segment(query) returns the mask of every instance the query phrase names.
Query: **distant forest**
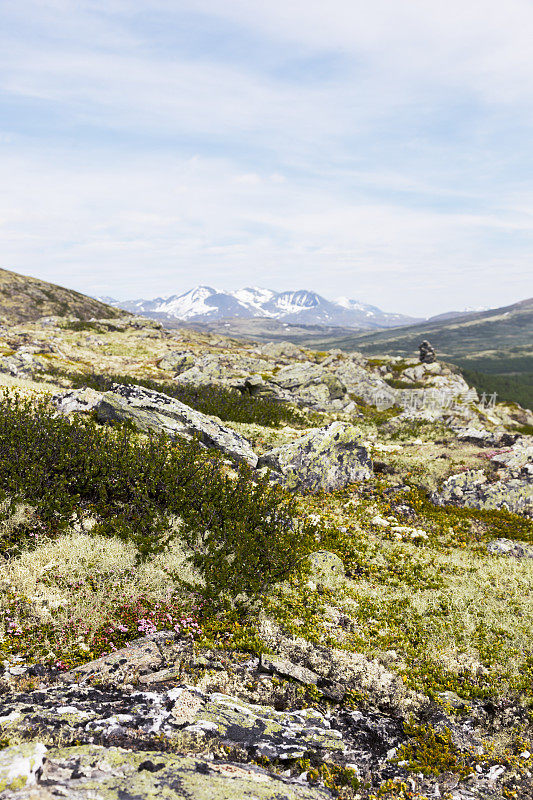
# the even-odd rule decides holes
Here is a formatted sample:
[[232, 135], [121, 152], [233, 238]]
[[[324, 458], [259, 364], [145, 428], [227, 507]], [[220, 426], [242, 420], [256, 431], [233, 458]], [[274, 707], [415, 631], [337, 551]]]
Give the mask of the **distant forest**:
[[533, 372], [511, 373], [500, 373], [484, 372], [477, 369], [467, 368], [458, 363], [462, 374], [469, 385], [473, 386], [480, 392], [496, 392], [499, 400], [506, 400], [518, 402], [523, 407], [533, 409]]

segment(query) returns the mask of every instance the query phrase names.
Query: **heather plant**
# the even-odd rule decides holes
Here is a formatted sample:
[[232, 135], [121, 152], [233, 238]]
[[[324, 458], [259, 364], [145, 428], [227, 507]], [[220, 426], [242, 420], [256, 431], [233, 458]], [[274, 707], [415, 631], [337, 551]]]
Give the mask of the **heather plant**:
[[193, 566], [200, 577], [199, 588], [212, 605], [227, 605], [238, 597], [251, 599], [259, 596], [273, 583], [279, 582], [300, 569], [313, 541], [313, 529], [297, 520], [295, 500], [263, 478], [253, 482], [250, 470], [242, 467], [236, 475], [225, 473], [219, 456], [205, 451], [197, 441], [176, 443], [163, 436], [142, 437], [126, 427], [102, 428], [91, 418], [70, 420], [54, 413], [46, 399], [32, 403], [15, 395], [0, 399], [0, 484], [12, 503], [27, 503], [34, 508], [36, 529], [53, 537], [74, 523], [83, 526], [91, 518], [92, 532], [117, 537], [135, 544], [139, 562], [164, 551], [177, 538], [189, 549]]
[[211, 385], [185, 385], [167, 381], [162, 381], [125, 375], [89, 373], [61, 373], [61, 377], [67, 378], [75, 388], [89, 387], [101, 391], [109, 391], [114, 383], [140, 386], [166, 394], [204, 414], [216, 416], [222, 420], [245, 423], [254, 423], [268, 427], [278, 427], [282, 424], [300, 424], [306, 420], [301, 411], [285, 403], [265, 398], [252, 397], [233, 388]]

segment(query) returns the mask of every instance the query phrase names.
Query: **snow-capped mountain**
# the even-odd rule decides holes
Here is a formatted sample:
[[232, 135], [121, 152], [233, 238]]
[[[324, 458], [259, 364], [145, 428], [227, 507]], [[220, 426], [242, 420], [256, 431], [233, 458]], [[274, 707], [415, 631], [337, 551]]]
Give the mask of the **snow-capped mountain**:
[[221, 290], [207, 286], [198, 286], [182, 294], [150, 300], [117, 301], [106, 297], [106, 302], [131, 312], [161, 319], [201, 322], [234, 317], [248, 318], [263, 317], [282, 320], [289, 323], [335, 325], [362, 328], [392, 327], [420, 321], [400, 314], [387, 313], [374, 306], [343, 297], [331, 302], [313, 291], [303, 290], [278, 292], [258, 287], [248, 287], [232, 291]]

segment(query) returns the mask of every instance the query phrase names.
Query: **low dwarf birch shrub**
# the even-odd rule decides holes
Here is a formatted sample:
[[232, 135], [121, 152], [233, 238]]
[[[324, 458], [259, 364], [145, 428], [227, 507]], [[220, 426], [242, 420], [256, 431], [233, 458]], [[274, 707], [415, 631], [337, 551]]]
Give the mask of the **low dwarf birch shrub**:
[[278, 487], [271, 487], [266, 479], [254, 480], [251, 469], [242, 467], [236, 475], [226, 475], [220, 456], [204, 449], [197, 441], [177, 443], [164, 436], [142, 436], [126, 427], [102, 427], [90, 418], [67, 418], [57, 415], [46, 399], [33, 402], [14, 395], [0, 398], [0, 485], [11, 504], [26, 503], [34, 509], [32, 518], [36, 530], [52, 538], [76, 523], [82, 529], [90, 518], [92, 532], [107, 536], [116, 536], [135, 545], [138, 562], [163, 552], [177, 537], [185, 546], [199, 580], [199, 589], [211, 605], [226, 605], [238, 598], [258, 598], [269, 586], [300, 570], [314, 541], [314, 530], [297, 519], [295, 500]]

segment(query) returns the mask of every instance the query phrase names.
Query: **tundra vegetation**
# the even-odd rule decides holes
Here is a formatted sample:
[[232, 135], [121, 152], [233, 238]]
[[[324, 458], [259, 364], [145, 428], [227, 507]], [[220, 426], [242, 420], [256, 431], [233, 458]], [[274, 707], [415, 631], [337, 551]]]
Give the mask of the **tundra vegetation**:
[[[171, 333], [151, 324], [57, 319], [51, 323], [25, 323], [5, 331], [2, 353], [6, 363], [26, 347], [32, 367], [1, 375], [0, 416], [0, 649], [6, 670], [0, 687], [6, 698], [58, 685], [63, 674], [147, 636], [170, 631], [184, 647], [165, 686], [221, 692], [286, 713], [309, 711], [343, 725], [360, 717], [396, 727], [399, 738], [373, 773], [318, 747], [290, 758], [229, 746], [227, 740], [201, 740], [194, 745], [161, 733], [136, 740], [134, 749], [210, 755], [216, 761], [246, 762], [300, 784], [302, 797], [375, 798], [424, 798], [438, 789], [443, 797], [532, 797], [533, 743], [533, 557], [532, 518], [506, 510], [435, 504], [431, 498], [449, 476], [481, 470], [489, 484], [501, 478], [491, 456], [507, 445], [489, 447], [461, 437], [442, 417], [404, 414], [399, 406], [377, 407], [353, 390], [347, 412], [331, 403], [292, 403], [243, 393], [228, 384], [191, 385], [167, 374], [158, 363], [179, 346], [199, 359], [213, 353], [232, 362], [266, 358], [250, 344], [192, 331]], [[357, 425], [375, 465], [372, 477], [328, 492], [289, 492], [267, 472], [236, 465], [196, 441], [142, 433], [132, 423], [100, 424], [93, 413], [60, 416], [52, 397], [60, 391], [86, 387], [105, 393], [118, 383], [145, 386], [217, 418], [249, 439], [258, 454], [293, 440], [315, 428], [340, 419]], [[362, 369], [400, 390], [427, 385], [404, 375], [412, 362], [378, 358], [363, 362]], [[83, 745], [90, 739], [63, 740], [50, 730], [21, 728], [3, 721], [2, 747], [39, 740], [48, 745]], [[527, 440], [531, 415], [512, 407], [497, 431]], [[332, 581], [314, 570], [311, 554], [326, 552], [339, 559], [343, 570]], [[111, 691], [135, 691], [141, 684], [104, 675], [92, 685]], [[524, 548], [525, 557], [495, 556], [487, 546], [502, 539]], [[307, 364], [342, 363], [343, 355], [302, 352]], [[294, 361], [270, 356], [269, 380]], [[251, 673], [258, 658], [283, 665]], [[491, 428], [478, 406], [474, 418]]]

